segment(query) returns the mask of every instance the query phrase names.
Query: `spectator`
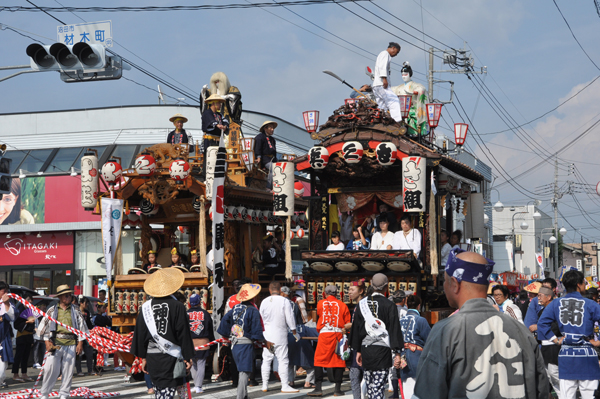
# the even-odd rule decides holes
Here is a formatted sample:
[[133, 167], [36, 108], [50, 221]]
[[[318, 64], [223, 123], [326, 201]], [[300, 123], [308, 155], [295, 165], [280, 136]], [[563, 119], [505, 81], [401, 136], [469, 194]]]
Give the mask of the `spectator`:
[[[45, 347], [45, 343], [37, 333], [37, 329], [40, 323], [44, 316], [37, 316], [36, 314], [35, 328], [34, 332], [33, 357], [34, 362], [33, 367], [37, 369], [41, 369], [46, 348]], [[47, 308], [47, 304], [45, 301], [41, 301], [37, 306], [40, 311], [45, 312]]]
[[340, 234], [338, 230], [332, 232], [331, 236], [331, 240], [332, 244], [329, 245], [326, 249], [327, 251], [331, 251], [344, 250], [345, 248], [344, 244], [340, 241]]
[[518, 306], [515, 305], [512, 300], [509, 299], [509, 295], [510, 293], [508, 287], [504, 285], [497, 285], [492, 288], [492, 293], [499, 307], [500, 312], [505, 313], [522, 324], [523, 322], [521, 311]]
[[[89, 309], [90, 301], [82, 295], [80, 295], [79, 302], [79, 307], [84, 319], [87, 326], [89, 330], [92, 330], [94, 326], [93, 326]], [[93, 350], [92, 346], [87, 341], [83, 341], [83, 354], [85, 354], [87, 367], [88, 375], [93, 375], [93, 365], [94, 361]], [[76, 368], [78, 376], [82, 376], [86, 375], [82, 372], [82, 353], [76, 357]]]
[[368, 250], [370, 247], [370, 240], [365, 237], [362, 230], [362, 226], [357, 226], [352, 229], [353, 239], [349, 241], [346, 247], [346, 250]]
[[[16, 309], [18, 315], [14, 322], [14, 327], [17, 331], [16, 344], [16, 351], [12, 368], [13, 376], [13, 380], [20, 382], [33, 381], [27, 374], [27, 366], [31, 349], [34, 341], [33, 337], [36, 318], [31, 309], [26, 307], [20, 303], [17, 304]], [[28, 302], [32, 303], [32, 297], [30, 295], [24, 299]], [[19, 366], [21, 369], [21, 376], [18, 375]]]

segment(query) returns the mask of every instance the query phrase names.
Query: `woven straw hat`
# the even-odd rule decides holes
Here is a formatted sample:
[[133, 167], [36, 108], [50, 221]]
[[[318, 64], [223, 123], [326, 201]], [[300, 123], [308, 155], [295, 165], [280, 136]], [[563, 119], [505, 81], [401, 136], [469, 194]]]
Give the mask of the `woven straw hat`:
[[205, 101], [208, 104], [214, 102], [225, 102], [225, 99], [221, 96], [217, 94], [212, 94], [212, 95], [208, 97]]
[[259, 284], [255, 284], [247, 283], [242, 286], [239, 292], [236, 296], [236, 299], [241, 302], [247, 301], [250, 300], [255, 297], [259, 294], [261, 290], [261, 286]]
[[536, 281], [524, 287], [524, 290], [531, 293], [535, 293], [535, 294], [539, 293], [539, 289], [542, 287], [542, 283]]
[[176, 268], [170, 267], [171, 268], [160, 269], [149, 275], [144, 284], [144, 291], [149, 295], [156, 298], [165, 297], [175, 293], [183, 284], [185, 279], [184, 274], [182, 271]]
[[188, 119], [181, 114], [179, 112], [169, 119], [170, 122], [174, 122], [176, 119], [180, 119], [185, 123], [189, 122], [188, 121]]
[[57, 287], [57, 291], [56, 296], [58, 296], [70, 293], [72, 294], [75, 292], [66, 284], [65, 284]]
[[274, 128], [277, 128], [278, 124], [277, 122], [268, 120], [264, 122], [259, 129], [259, 131], [263, 132], [265, 127], [268, 125], [274, 125]]

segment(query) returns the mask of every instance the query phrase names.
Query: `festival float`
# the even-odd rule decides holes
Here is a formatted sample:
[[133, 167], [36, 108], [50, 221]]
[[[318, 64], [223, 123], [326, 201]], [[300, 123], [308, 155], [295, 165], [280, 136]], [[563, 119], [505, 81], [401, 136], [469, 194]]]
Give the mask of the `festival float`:
[[[304, 112], [306, 130], [317, 143], [308, 153], [294, 160], [297, 171], [310, 175], [309, 218], [309, 250], [300, 253], [307, 266], [304, 271], [307, 306], [315, 315], [317, 303], [322, 297], [325, 286], [332, 284], [338, 285], [339, 299], [353, 307], [348, 292], [351, 281], [363, 278], [368, 282], [375, 273], [385, 273], [389, 279], [389, 291], [404, 289], [420, 296], [423, 302], [424, 315], [432, 325], [454, 311], [448, 307], [439, 278], [444, 272], [440, 262], [441, 245], [438, 239], [442, 228], [452, 232], [453, 212], [469, 213], [469, 205], [478, 202], [483, 216], [482, 194], [476, 194], [483, 179], [481, 174], [450, 156], [446, 149], [434, 146], [434, 130], [439, 122], [442, 103], [427, 103], [424, 88], [414, 88], [418, 85], [411, 81], [391, 90], [398, 91], [403, 119], [399, 124], [389, 117], [389, 113], [380, 110], [372, 99], [366, 96], [348, 99], [319, 127], [317, 110]], [[415, 228], [422, 232], [421, 256], [416, 257], [412, 250], [326, 250], [332, 230], [348, 221], [331, 220], [341, 214], [354, 220], [350, 223], [364, 227], [369, 216], [377, 213], [378, 204], [385, 204], [398, 220], [404, 215], [409, 215]], [[463, 146], [468, 125], [455, 124], [456, 145]], [[401, 90], [410, 83], [409, 92]]]

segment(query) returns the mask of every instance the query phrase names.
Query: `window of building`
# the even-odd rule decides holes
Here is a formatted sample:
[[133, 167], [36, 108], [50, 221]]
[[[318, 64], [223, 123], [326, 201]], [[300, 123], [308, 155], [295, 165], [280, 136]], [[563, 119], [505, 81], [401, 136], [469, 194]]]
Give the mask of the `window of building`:
[[8, 151], [5, 156], [10, 159], [12, 160], [11, 169], [11, 174], [17, 174], [19, 166], [25, 157], [25, 156], [30, 152], [25, 150], [25, 151], [18, 150], [16, 151]]
[[136, 145], [120, 145], [115, 148], [110, 157], [119, 157], [121, 160], [121, 164], [123, 169], [130, 168], [133, 164], [133, 157], [137, 154], [136, 150], [138, 146]]
[[80, 147], [75, 148], [63, 148], [59, 149], [55, 156], [51, 161], [46, 170], [46, 172], [51, 173], [65, 173], [70, 172], [70, 168], [73, 166], [79, 167], [75, 163], [80, 159], [80, 155], [83, 149]]
[[[21, 169], [26, 173], [36, 173], [42, 170], [42, 168], [50, 155], [54, 150], [52, 149], [42, 149], [40, 150], [34, 150], [30, 151], [23, 161], [19, 167]], [[16, 173], [20, 172], [17, 169]]]

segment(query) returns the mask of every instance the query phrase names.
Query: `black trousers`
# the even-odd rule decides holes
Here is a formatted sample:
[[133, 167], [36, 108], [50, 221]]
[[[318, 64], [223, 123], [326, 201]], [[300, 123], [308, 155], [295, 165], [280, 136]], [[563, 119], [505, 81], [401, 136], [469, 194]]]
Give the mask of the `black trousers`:
[[[327, 368], [328, 379], [332, 382], [337, 384], [341, 384], [343, 378], [344, 368]], [[324, 372], [322, 367], [315, 367], [315, 383], [322, 383], [324, 378]]]
[[83, 353], [76, 356], [76, 369], [77, 373], [82, 373], [82, 358], [85, 353], [87, 366], [87, 370], [90, 374], [94, 372], [94, 362], [93, 349], [87, 341], [83, 341]]
[[21, 369], [21, 374], [27, 374], [27, 368], [29, 357], [33, 343], [33, 334], [25, 335], [16, 338], [16, 353], [14, 357], [14, 362], [12, 368], [13, 374], [18, 374], [19, 366]]

